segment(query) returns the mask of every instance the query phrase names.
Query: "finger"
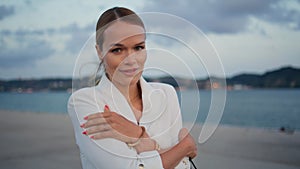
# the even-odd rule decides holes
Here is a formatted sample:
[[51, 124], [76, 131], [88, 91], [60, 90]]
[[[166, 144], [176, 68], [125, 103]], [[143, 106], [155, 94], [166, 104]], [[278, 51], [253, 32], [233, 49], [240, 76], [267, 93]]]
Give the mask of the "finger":
[[110, 111], [110, 109], [108, 105], [105, 105], [104, 107], [104, 111], [105, 113], [109, 113]]
[[191, 154], [188, 156], [192, 159], [196, 157], [198, 155], [195, 153]]
[[97, 140], [107, 138], [112, 138], [113, 137], [113, 133], [110, 131], [103, 131], [105, 132], [98, 133], [91, 136], [89, 137], [92, 139]]
[[106, 119], [102, 117], [101, 118], [97, 118], [89, 120], [85, 123], [84, 123], [80, 126], [83, 128], [89, 128], [90, 127], [99, 125], [107, 123]]
[[90, 128], [86, 130], [86, 134], [89, 135], [93, 135], [93, 134], [105, 132], [111, 130], [111, 127], [107, 124], [103, 124], [105, 125], [100, 125], [92, 127], [90, 127]]
[[194, 158], [197, 156], [197, 152], [196, 151], [192, 153], [188, 156], [193, 159]]
[[111, 114], [103, 112], [97, 112], [99, 113], [94, 113], [84, 117], [84, 120], [89, 120], [97, 118], [101, 118], [101, 117], [105, 118]]
[[104, 110], [103, 114], [105, 114], [105, 115], [104, 119], [105, 117], [108, 122], [109, 120], [108, 119], [110, 118], [112, 114], [111, 113], [110, 109], [108, 105], [106, 105], [104, 106]]
[[109, 116], [110, 115], [109, 111], [110, 113], [110, 109], [108, 105], [105, 105], [104, 108], [104, 112], [95, 113], [84, 117], [84, 120], [94, 119], [95, 118], [104, 117], [105, 118]]
[[197, 147], [196, 144], [194, 149], [188, 156], [192, 158], [192, 159], [196, 157], [198, 153]]

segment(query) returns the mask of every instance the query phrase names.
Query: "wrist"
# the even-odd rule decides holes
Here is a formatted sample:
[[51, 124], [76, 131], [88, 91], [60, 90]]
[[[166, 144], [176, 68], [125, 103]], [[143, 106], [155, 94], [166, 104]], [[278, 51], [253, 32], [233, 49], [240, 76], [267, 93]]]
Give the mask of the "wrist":
[[141, 126], [142, 127], [139, 127], [141, 131], [140, 131], [138, 136], [135, 138], [129, 138], [129, 139], [126, 143], [130, 148], [131, 146], [131, 148], [136, 146], [140, 143], [141, 139], [143, 136], [145, 132], [145, 127]]
[[183, 140], [181, 140], [178, 144], [178, 145], [183, 152], [184, 152], [185, 156], [187, 156], [192, 150], [193, 152], [193, 147], [187, 142], [186, 142]]
[[156, 151], [160, 150], [160, 148], [158, 144], [157, 145], [156, 141], [148, 137], [149, 138], [142, 138], [139, 144], [135, 146], [134, 147], [138, 153], [149, 151], [158, 150]]
[[185, 156], [187, 156], [193, 158], [197, 155], [197, 146], [193, 140], [187, 139], [186, 138], [182, 140], [178, 143], [180, 144], [182, 149], [184, 152]]
[[161, 150], [161, 148], [159, 144], [154, 140], [155, 146], [154, 150], [159, 151]]

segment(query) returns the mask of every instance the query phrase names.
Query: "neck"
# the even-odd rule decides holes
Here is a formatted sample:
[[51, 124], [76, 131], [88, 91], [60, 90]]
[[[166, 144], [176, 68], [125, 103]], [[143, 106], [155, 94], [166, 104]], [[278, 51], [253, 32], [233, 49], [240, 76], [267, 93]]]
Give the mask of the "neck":
[[139, 83], [135, 83], [137, 84], [133, 84], [125, 87], [124, 86], [120, 87], [118, 85], [117, 87], [119, 90], [125, 97], [129, 102], [130, 100], [130, 102], [138, 97], [139, 97], [140, 93], [140, 89], [138, 88], [140, 88]]
[[142, 94], [140, 81], [134, 80], [133, 83], [129, 83], [128, 85], [124, 85], [117, 82], [112, 82], [115, 86], [121, 93], [126, 99], [132, 110], [134, 114], [137, 121], [138, 123], [142, 115], [143, 106], [142, 99]]
[[140, 83], [138, 80], [138, 82], [131, 84], [131, 83], [128, 85], [123, 85], [116, 82], [112, 82], [118, 89], [126, 99], [130, 102], [140, 97], [141, 92], [140, 89]]

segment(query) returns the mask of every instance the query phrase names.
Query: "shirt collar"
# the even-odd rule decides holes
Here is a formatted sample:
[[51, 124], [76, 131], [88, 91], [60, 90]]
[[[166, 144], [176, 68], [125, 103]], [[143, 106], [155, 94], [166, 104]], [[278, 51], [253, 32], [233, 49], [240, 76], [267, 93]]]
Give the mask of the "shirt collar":
[[[144, 124], [153, 122], [155, 120], [160, 117], [165, 110], [167, 105], [166, 101], [167, 101], [165, 92], [160, 88], [155, 88], [150, 84], [141, 76], [140, 83], [142, 91], [142, 95], [143, 107], [142, 116], [140, 120], [140, 124]], [[110, 106], [111, 110], [116, 112], [122, 115], [132, 122], [136, 123], [136, 119], [133, 112], [126, 99], [123, 95], [105, 75], [103, 75], [100, 82], [96, 88], [102, 92], [100, 92], [102, 95], [98, 97], [106, 97], [101, 99], [105, 101], [105, 104], [107, 104]]]

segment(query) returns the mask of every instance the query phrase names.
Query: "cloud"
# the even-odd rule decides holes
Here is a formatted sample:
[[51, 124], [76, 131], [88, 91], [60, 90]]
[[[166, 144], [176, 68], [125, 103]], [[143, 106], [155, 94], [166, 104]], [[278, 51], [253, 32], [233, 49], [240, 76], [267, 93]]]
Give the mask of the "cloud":
[[155, 2], [151, 1], [150, 3], [148, 0], [145, 6], [144, 11], [153, 11], [170, 13], [184, 18], [190, 21], [202, 30], [206, 32], [219, 33], [235, 33], [245, 31], [251, 23], [251, 17], [253, 17], [273, 23], [277, 24], [288, 25], [294, 25], [295, 29], [300, 29], [300, 10], [295, 8], [291, 8], [289, 4], [292, 2], [299, 5], [299, 1], [271, 0], [253, 0], [249, 1], [233, 0], [228, 0], [224, 1], [220, 0], [192, 0], [184, 1], [176, 0], [171, 3], [167, 0], [156, 0]]
[[27, 31], [13, 32], [7, 31], [3, 31], [2, 30], [1, 35], [0, 44], [1, 42], [0, 51], [0, 66], [1, 68], [24, 67], [35, 66], [36, 62], [45, 58], [49, 56], [55, 52], [55, 51], [51, 46], [51, 45], [41, 38], [37, 36], [33, 36], [27, 33], [24, 33]]
[[24, 67], [35, 66], [38, 61], [44, 59], [57, 52], [55, 48], [53, 47], [52, 42], [47, 41], [47, 39], [56, 36], [67, 36], [71, 37], [67, 40], [64, 40], [65, 51], [68, 51], [73, 54], [77, 54], [91, 35], [92, 35], [94, 28], [92, 24], [84, 27], [79, 27], [75, 22], [64, 27], [56, 29], [51, 28], [45, 29], [19, 29], [15, 31], [4, 29], [0, 31], [0, 68]]
[[85, 43], [94, 32], [95, 31], [95, 27], [94, 24], [90, 24], [84, 27], [80, 27], [75, 23], [73, 23], [69, 25], [60, 29], [61, 32], [70, 34], [71, 38], [66, 42], [66, 49], [70, 51], [72, 53], [78, 53]]
[[[268, 21], [272, 23], [278, 23], [278, 24], [287, 26], [289, 28], [296, 30], [300, 30], [300, 1], [298, 0], [296, 1], [280, 1], [277, 5], [273, 5], [271, 9], [268, 14], [262, 14], [261, 17], [263, 20]], [[288, 4], [283, 2], [294, 2], [289, 4]]]
[[6, 17], [14, 14], [15, 12], [14, 7], [10, 6], [0, 5], [0, 20], [4, 19]]

